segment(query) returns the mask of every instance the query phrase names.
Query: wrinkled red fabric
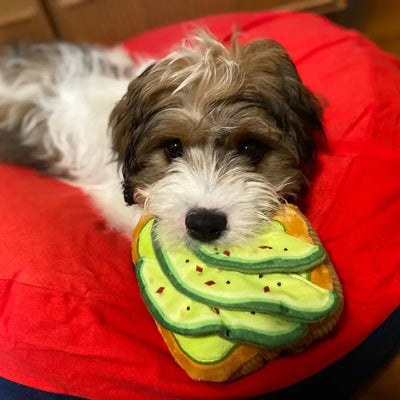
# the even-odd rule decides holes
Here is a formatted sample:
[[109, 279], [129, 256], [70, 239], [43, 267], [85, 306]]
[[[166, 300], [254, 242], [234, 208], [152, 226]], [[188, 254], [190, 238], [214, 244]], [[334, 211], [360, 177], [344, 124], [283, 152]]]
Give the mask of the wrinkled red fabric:
[[176, 399], [241, 398], [269, 392], [300, 381], [336, 361], [360, 344], [400, 303], [400, 63], [393, 57], [384, 53], [356, 32], [343, 29], [318, 16], [286, 13], [248, 13], [217, 16], [155, 30], [127, 41], [125, 45], [132, 53], [152, 57], [161, 57], [194, 26], [206, 25], [219, 38], [228, 44], [234, 26], [242, 32], [242, 43], [261, 37], [275, 38], [289, 51], [306, 85], [321, 97], [325, 105], [326, 142], [315, 161], [311, 189], [302, 207], [319, 234], [336, 267], [344, 288], [345, 306], [342, 318], [333, 333], [313, 345], [305, 353], [285, 356], [268, 364], [261, 370], [236, 382], [221, 384], [192, 381], [173, 360], [140, 296], [130, 259], [130, 241], [107, 228], [105, 222], [80, 191], [34, 171], [2, 164], [0, 168], [0, 376], [39, 389], [98, 399], [151, 399], [171, 397]]

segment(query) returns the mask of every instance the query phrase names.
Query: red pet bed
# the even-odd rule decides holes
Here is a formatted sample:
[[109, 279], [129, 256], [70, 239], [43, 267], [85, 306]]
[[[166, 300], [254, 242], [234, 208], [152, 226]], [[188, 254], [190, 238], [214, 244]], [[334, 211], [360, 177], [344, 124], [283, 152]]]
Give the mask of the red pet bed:
[[[342, 318], [333, 333], [301, 354], [285, 356], [268, 364], [258, 372], [236, 382], [224, 384], [191, 381], [171, 357], [141, 298], [130, 260], [130, 242], [119, 234], [107, 229], [103, 220], [80, 191], [34, 171], [2, 164], [0, 170], [0, 377], [42, 390], [98, 399], [179, 398], [242, 398], [268, 393], [306, 378], [341, 358], [361, 343], [398, 307], [400, 299], [400, 64], [395, 58], [384, 53], [357, 33], [340, 28], [320, 17], [304, 14], [272, 13], [252, 13], [212, 17], [198, 20], [195, 25], [205, 25], [222, 41], [228, 44], [234, 24], [241, 30], [243, 43], [261, 37], [275, 38], [289, 51], [306, 85], [320, 96], [325, 106], [326, 144], [320, 148], [311, 188], [303, 208], [319, 234], [334, 263], [343, 285], [346, 304]], [[193, 27], [193, 23], [185, 23], [149, 32], [130, 40], [125, 45], [133, 53], [161, 57]]]

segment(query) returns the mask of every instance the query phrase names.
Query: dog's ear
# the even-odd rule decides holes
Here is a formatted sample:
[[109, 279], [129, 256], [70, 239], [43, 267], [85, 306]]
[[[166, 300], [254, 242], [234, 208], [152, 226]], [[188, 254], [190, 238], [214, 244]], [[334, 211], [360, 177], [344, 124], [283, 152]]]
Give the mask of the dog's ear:
[[123, 194], [124, 200], [127, 206], [129, 206], [135, 204], [135, 202], [132, 184], [127, 183], [129, 182], [124, 181], [122, 184]]
[[129, 142], [130, 132], [131, 119], [130, 119], [128, 106], [129, 100], [129, 91], [123, 97], [116, 105], [113, 109], [110, 115], [109, 121], [109, 125], [111, 132], [112, 138], [113, 148], [117, 156], [119, 162], [123, 162], [125, 156], [125, 152]]
[[123, 97], [116, 105], [110, 114], [109, 123], [112, 138], [113, 148], [117, 156], [117, 160], [122, 167], [124, 181], [122, 185], [124, 198], [127, 205], [131, 205], [135, 203], [134, 198], [134, 183], [131, 178], [138, 167], [135, 151], [140, 140], [140, 132], [137, 128], [144, 120], [144, 114], [143, 112], [144, 102], [141, 98], [144, 93], [144, 88], [148, 83], [148, 77], [154, 65], [154, 63], [149, 66], [136, 78], [129, 84], [127, 91]]
[[274, 40], [266, 39], [260, 39], [243, 46], [240, 51], [239, 60], [246, 73], [247, 86], [249, 91], [257, 91], [257, 96], [262, 98], [263, 105], [268, 113], [272, 114], [278, 126], [286, 135], [286, 139], [290, 141], [296, 150], [299, 161], [308, 161], [314, 153], [314, 145], [313, 134], [317, 131], [322, 131], [322, 109], [316, 97], [303, 85], [296, 68], [285, 49]]
[[140, 122], [144, 107], [143, 103], [144, 89], [146, 85], [148, 85], [149, 76], [155, 64], [156, 63], [152, 63], [137, 77], [131, 81], [125, 94], [121, 100], [116, 105], [110, 114], [109, 123], [111, 130], [112, 140], [114, 149], [118, 157], [118, 161], [122, 163], [125, 161], [127, 151], [131, 140], [136, 141], [135, 135], [136, 129]]

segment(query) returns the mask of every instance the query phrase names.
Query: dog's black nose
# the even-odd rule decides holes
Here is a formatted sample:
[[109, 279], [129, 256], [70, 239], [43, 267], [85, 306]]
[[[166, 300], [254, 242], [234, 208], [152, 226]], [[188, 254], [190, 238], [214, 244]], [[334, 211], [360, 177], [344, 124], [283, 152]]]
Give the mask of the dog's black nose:
[[202, 242], [210, 242], [219, 238], [224, 230], [226, 229], [227, 221], [226, 215], [224, 213], [214, 210], [202, 209], [195, 209], [188, 212], [185, 221], [188, 233], [191, 237]]

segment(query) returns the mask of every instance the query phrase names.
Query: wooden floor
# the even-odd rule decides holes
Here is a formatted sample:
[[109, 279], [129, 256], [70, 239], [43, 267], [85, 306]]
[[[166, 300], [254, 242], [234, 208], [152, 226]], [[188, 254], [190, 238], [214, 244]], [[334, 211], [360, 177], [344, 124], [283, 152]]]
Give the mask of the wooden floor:
[[[331, 16], [332, 20], [346, 27], [353, 28], [361, 32], [384, 50], [400, 57], [400, 0], [349, 0], [349, 5], [348, 9]], [[355, 393], [351, 400], [400, 400], [400, 351], [390, 360]]]

